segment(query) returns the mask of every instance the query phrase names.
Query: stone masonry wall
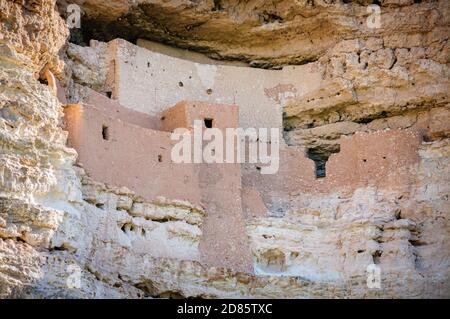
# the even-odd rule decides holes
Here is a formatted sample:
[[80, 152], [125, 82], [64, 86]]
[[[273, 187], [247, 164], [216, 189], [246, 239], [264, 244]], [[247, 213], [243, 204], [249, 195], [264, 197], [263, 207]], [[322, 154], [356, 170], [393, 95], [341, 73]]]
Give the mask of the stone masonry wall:
[[[161, 197], [170, 200], [182, 200], [204, 208], [206, 213], [200, 245], [201, 261], [206, 264], [221, 267], [228, 267], [235, 270], [252, 272], [251, 261], [244, 221], [241, 211], [241, 173], [239, 164], [221, 164], [217, 165], [172, 163], [171, 151], [177, 141], [172, 141], [169, 132], [147, 128], [153, 124], [151, 117], [127, 109], [117, 104], [114, 109], [110, 107], [112, 103], [101, 97], [98, 93], [91, 91], [83, 104], [68, 105], [65, 109], [65, 126], [69, 133], [68, 144], [77, 150], [78, 156], [77, 161], [94, 180], [118, 187], [126, 186], [147, 200], [157, 200]], [[199, 103], [181, 102], [170, 111], [180, 115], [183, 120], [175, 125], [190, 128], [187, 121], [191, 122], [195, 116], [202, 120], [204, 116], [214, 118], [214, 126], [221, 128], [238, 126], [237, 107]], [[197, 256], [189, 258], [182, 254], [181, 259], [197, 260]], [[165, 257], [178, 258], [173, 253]], [[166, 114], [168, 121], [171, 114]], [[168, 124], [161, 121], [161, 126]]]

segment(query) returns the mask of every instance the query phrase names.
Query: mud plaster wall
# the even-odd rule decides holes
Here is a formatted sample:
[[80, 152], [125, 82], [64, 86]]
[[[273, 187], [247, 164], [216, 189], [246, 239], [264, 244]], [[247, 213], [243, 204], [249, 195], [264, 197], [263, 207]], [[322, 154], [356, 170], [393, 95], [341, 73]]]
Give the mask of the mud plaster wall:
[[237, 128], [238, 126], [239, 109], [237, 105], [214, 104], [203, 102], [194, 102], [182, 101], [161, 114], [161, 129], [167, 131], [173, 131], [177, 128], [186, 128], [193, 129], [194, 127], [195, 120], [201, 120], [204, 128], [205, 126], [205, 120], [211, 120], [212, 128], [222, 129], [224, 133], [226, 128]]
[[281, 70], [267, 70], [245, 67], [216, 64], [203, 64], [197, 63], [195, 57], [191, 59], [189, 53], [183, 52], [183, 59], [167, 55], [144, 48], [153, 48], [152, 44], [140, 39], [138, 44], [143, 47], [136, 46], [123, 40], [118, 39], [110, 42], [109, 46], [114, 48], [108, 52], [114, 52], [115, 68], [115, 97], [123, 106], [152, 115], [157, 115], [182, 100], [192, 100], [226, 104], [234, 104], [239, 105], [239, 123], [241, 127], [282, 127], [282, 106], [286, 100], [306, 93], [318, 88], [321, 82], [321, 77], [318, 71], [311, 66], [291, 66], [285, 67]]
[[125, 108], [116, 101], [94, 91], [88, 88], [83, 88], [86, 92], [81, 101], [84, 105], [89, 106], [93, 106], [95, 107], [107, 116], [120, 119], [121, 121], [136, 125], [145, 128], [156, 130], [160, 130], [161, 126], [161, 122], [159, 117], [155, 117], [144, 113], [138, 112], [128, 108]]
[[[149, 201], [163, 197], [170, 200], [184, 200], [203, 207], [206, 212], [202, 227], [203, 234], [199, 246], [201, 262], [213, 266], [224, 267], [247, 272], [252, 272], [252, 264], [245, 227], [244, 219], [241, 213], [241, 173], [239, 164], [226, 164], [209, 166], [204, 164], [179, 164], [171, 162], [171, 150], [176, 141], [170, 141], [170, 133], [146, 128], [125, 121], [129, 119], [135, 120], [135, 114], [116, 104], [115, 109], [108, 109], [111, 103], [92, 91], [87, 100], [96, 104], [72, 105], [65, 108], [66, 128], [69, 132], [69, 145], [78, 151], [78, 162], [82, 164], [89, 176], [95, 180], [115, 186], [126, 186]], [[182, 110], [189, 110], [195, 106], [200, 110], [204, 105], [204, 111], [197, 111], [201, 114], [205, 113], [212, 117], [219, 118], [215, 116], [214, 109], [218, 108], [222, 110], [224, 106], [182, 102], [176, 107]], [[233, 106], [235, 119], [226, 126], [237, 125], [237, 107]], [[187, 112], [187, 116], [191, 116], [195, 112]], [[152, 120], [148, 118], [147, 126]], [[224, 118], [234, 117], [228, 115]]]
[[[269, 175], [257, 174], [257, 165], [245, 164], [242, 171], [243, 188], [248, 192], [255, 190], [261, 194], [261, 199], [270, 211], [285, 210], [294, 206], [294, 201], [307, 194], [329, 194], [333, 193], [350, 194], [359, 188], [373, 186], [392, 191], [403, 191], [408, 189], [412, 177], [410, 169], [419, 161], [417, 150], [421, 142], [420, 133], [410, 130], [400, 130], [396, 129], [369, 133], [358, 133], [350, 137], [340, 137], [340, 152], [331, 155], [326, 164], [326, 177], [316, 179], [314, 162], [306, 156], [306, 149], [299, 147], [288, 147], [280, 151], [280, 168], [277, 174]], [[261, 211], [261, 201], [255, 201], [255, 211]], [[250, 201], [248, 207], [253, 205]]]

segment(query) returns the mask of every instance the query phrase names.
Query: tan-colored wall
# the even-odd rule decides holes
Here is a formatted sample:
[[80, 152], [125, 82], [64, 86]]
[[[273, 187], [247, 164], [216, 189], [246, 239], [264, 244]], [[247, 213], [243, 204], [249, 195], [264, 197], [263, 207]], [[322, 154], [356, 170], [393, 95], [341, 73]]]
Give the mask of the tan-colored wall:
[[268, 70], [230, 65], [213, 64], [209, 61], [205, 61], [192, 58], [190, 52], [168, 55], [161, 53], [161, 44], [156, 50], [154, 44], [143, 40], [139, 41], [138, 46], [117, 38], [109, 43], [112, 58], [115, 62], [114, 96], [122, 105], [135, 110], [155, 116], [166, 110], [182, 100], [194, 100], [220, 104], [239, 105], [239, 123], [241, 127], [282, 127], [282, 107], [288, 99], [303, 95], [318, 88], [322, 80], [321, 72], [308, 65], [300, 66], [288, 66], [280, 70]]
[[[389, 130], [370, 133], [358, 133], [350, 137], [343, 137], [339, 140], [340, 144], [340, 152], [331, 155], [326, 164], [326, 178], [315, 178], [315, 163], [306, 156], [306, 150], [299, 147], [288, 147], [280, 151], [280, 167], [277, 174], [269, 175], [258, 174], [255, 164], [244, 164], [242, 181], [244, 189], [251, 188], [257, 189], [268, 209], [273, 211], [280, 207], [288, 208], [294, 199], [298, 199], [307, 194], [332, 193], [350, 194], [359, 188], [373, 186], [386, 190], [399, 191], [407, 190], [410, 184], [410, 168], [418, 162], [417, 150], [420, 143], [420, 136], [417, 132], [406, 130]], [[249, 207], [253, 207], [252, 203], [245, 203]], [[259, 204], [255, 209], [261, 210]]]
[[[240, 164], [199, 164], [199, 186], [201, 190], [201, 201], [207, 212], [202, 228], [203, 236], [200, 245], [201, 258], [203, 262], [211, 266], [224, 267], [248, 272], [252, 270], [252, 263], [245, 226], [245, 219], [242, 213], [241, 190], [241, 169]], [[237, 106], [203, 102], [198, 102], [181, 101], [161, 115], [162, 128], [167, 131], [172, 131], [178, 128], [184, 128], [193, 129], [194, 120], [213, 119], [213, 128], [217, 128], [225, 132], [226, 128], [238, 128], [239, 111]], [[225, 155], [225, 139], [223, 151]], [[202, 123], [204, 131], [206, 129]]]
[[[103, 112], [99, 108], [92, 106], [73, 105], [66, 108], [66, 120], [69, 133], [69, 145], [78, 151], [78, 162], [82, 164], [90, 176], [95, 180], [116, 186], [127, 186], [140, 195], [149, 200], [153, 200], [160, 196], [170, 199], [186, 200], [195, 204], [200, 205], [200, 192], [198, 186], [198, 167], [171, 163], [171, 146], [170, 133], [148, 129], [122, 121]], [[102, 134], [103, 126], [108, 127], [109, 140], [104, 140]], [[160, 163], [158, 156], [163, 157]]]
[[224, 130], [227, 128], [234, 128], [238, 127], [239, 109], [237, 105], [231, 105], [203, 102], [195, 102], [183, 101], [178, 103], [173, 107], [162, 113], [161, 119], [162, 125], [162, 129], [166, 131], [172, 131], [177, 128], [183, 127], [184, 128], [192, 129], [195, 120], [213, 119], [213, 128], [217, 128]]
[[[86, 105], [68, 105], [65, 110], [66, 128], [69, 132], [69, 145], [78, 151], [78, 163], [82, 164], [88, 175], [95, 180], [115, 186], [126, 186], [149, 201], [155, 200], [159, 195], [169, 200], [185, 200], [205, 208], [206, 214], [201, 228], [203, 233], [199, 246], [201, 261], [205, 264], [248, 272], [252, 272], [252, 262], [241, 207], [241, 173], [239, 164], [179, 164], [171, 162], [171, 150], [176, 141], [170, 141], [170, 133], [136, 125], [140, 124], [152, 127], [152, 118], [124, 108], [92, 91], [90, 96], [85, 98]], [[177, 115], [177, 110], [188, 110], [182, 115], [191, 120], [194, 116], [206, 116], [219, 119], [218, 123], [228, 126], [225, 122], [229, 121], [231, 125], [237, 125], [237, 106], [229, 106], [230, 113], [223, 112], [224, 107], [193, 102], [180, 103], [174, 110]], [[101, 129], [108, 127], [109, 140], [104, 140]], [[157, 161], [161, 154], [162, 162]]]
[[130, 108], [125, 108], [116, 101], [94, 91], [88, 88], [84, 88], [86, 94], [80, 102], [84, 105], [89, 106], [93, 106], [106, 115], [110, 117], [119, 119], [124, 122], [136, 125], [145, 128], [157, 130], [160, 130], [161, 126], [161, 122], [159, 117], [155, 116], [151, 116], [147, 114], [136, 111]]

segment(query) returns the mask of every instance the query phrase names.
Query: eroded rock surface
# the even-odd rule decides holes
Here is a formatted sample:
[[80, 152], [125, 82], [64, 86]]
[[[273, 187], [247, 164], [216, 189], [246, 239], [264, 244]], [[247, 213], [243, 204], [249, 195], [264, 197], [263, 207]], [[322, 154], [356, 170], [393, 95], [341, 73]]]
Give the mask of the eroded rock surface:
[[[146, 38], [208, 53], [213, 57], [224, 59], [243, 60], [255, 66], [269, 67], [290, 64], [304, 63], [316, 60], [329, 49], [344, 40], [353, 39], [367, 40], [373, 37], [387, 38], [391, 42], [403, 43], [400, 47], [407, 48], [414, 42], [421, 42], [419, 46], [438, 45], [435, 41], [437, 35], [442, 35], [448, 32], [448, 3], [444, 1], [394, 1], [386, 0], [380, 1], [382, 16], [382, 29], [371, 29], [367, 23], [371, 13], [366, 7], [374, 2], [367, 0], [343, 1], [335, 0], [265, 1], [212, 0], [190, 1], [133, 1], [125, 0], [108, 3], [95, 0], [79, 0], [74, 2], [82, 5], [85, 15], [86, 30], [85, 35], [87, 41], [91, 38], [109, 41], [118, 37], [134, 41], [140, 38]], [[60, 1], [62, 8], [65, 1]]]
[[56, 73], [62, 72], [62, 66], [58, 57], [58, 52], [65, 43], [69, 33], [64, 21], [59, 14], [54, 0], [18, 1], [2, 0], [0, 3], [0, 43], [7, 43], [19, 53], [26, 55], [32, 60], [33, 64], [39, 71], [47, 65]]

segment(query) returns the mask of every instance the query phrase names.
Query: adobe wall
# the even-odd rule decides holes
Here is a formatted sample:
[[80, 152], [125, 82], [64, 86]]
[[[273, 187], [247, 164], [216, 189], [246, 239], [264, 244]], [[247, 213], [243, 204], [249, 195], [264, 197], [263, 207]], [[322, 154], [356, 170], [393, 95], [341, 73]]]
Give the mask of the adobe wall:
[[[170, 139], [170, 133], [146, 128], [125, 122], [110, 113], [103, 112], [105, 106], [101, 103], [94, 105], [70, 105], [65, 109], [66, 127], [69, 132], [68, 144], [78, 151], [78, 160], [93, 179], [108, 184], [118, 186], [127, 186], [138, 194], [149, 200], [153, 200], [160, 196], [170, 199], [186, 200], [196, 205], [200, 205], [200, 193], [198, 179], [198, 168], [193, 165], [182, 166], [171, 163], [171, 150], [173, 143]], [[102, 133], [107, 126], [108, 140], [104, 139]]]
[[[202, 226], [203, 235], [200, 244], [200, 249], [202, 261], [211, 266], [224, 267], [248, 272], [252, 272], [252, 263], [245, 226], [245, 220], [242, 213], [241, 190], [241, 164], [199, 164], [199, 185], [201, 192], [201, 201], [207, 213]], [[172, 131], [181, 127], [193, 130], [194, 120], [202, 120], [206, 118], [212, 120], [212, 127], [220, 129], [224, 132], [226, 128], [234, 128], [238, 127], [239, 110], [237, 105], [214, 104], [205, 102], [197, 102], [182, 101], [161, 114], [162, 130]], [[226, 154], [224, 140], [222, 154]], [[183, 166], [191, 166], [194, 164], [186, 164]], [[204, 130], [206, 125], [202, 124]]]
[[282, 106], [287, 99], [302, 95], [319, 87], [321, 80], [321, 74], [310, 66], [291, 66], [285, 67], [281, 70], [268, 70], [246, 67], [218, 64], [205, 64], [213, 61], [202, 61], [201, 65], [195, 57], [191, 59], [190, 53], [185, 51], [181, 54], [170, 56], [154, 51], [154, 45], [143, 40], [138, 41], [138, 47], [123, 40], [117, 39], [109, 43], [114, 56], [115, 64], [114, 97], [123, 105], [129, 108], [155, 116], [182, 100], [193, 100], [214, 103], [239, 105], [239, 123], [241, 127], [282, 127]]
[[[200, 258], [203, 264], [219, 267], [225, 267], [245, 272], [252, 272], [252, 262], [245, 227], [245, 223], [241, 210], [241, 170], [239, 164], [208, 165], [204, 164], [179, 164], [171, 162], [171, 150], [176, 141], [170, 141], [170, 132], [154, 130], [153, 118], [129, 110], [91, 90], [90, 95], [86, 96], [83, 104], [70, 105], [65, 108], [65, 116], [66, 128], [69, 132], [68, 144], [78, 151], [78, 161], [92, 179], [116, 187], [127, 187], [150, 202], [162, 197], [169, 201], [178, 200], [188, 201], [194, 205], [203, 207], [206, 212], [201, 226], [202, 234], [198, 249]], [[209, 116], [218, 119], [219, 126], [237, 125], [237, 106], [230, 106], [231, 113], [225, 114], [223, 105], [208, 105], [198, 102], [180, 102], [175, 109], [183, 112], [187, 110], [188, 118], [196, 114]], [[232, 121], [228, 124], [220, 121], [222, 113], [224, 121]], [[105, 127], [107, 127], [107, 135], [105, 140]]]
[[277, 174], [269, 175], [257, 174], [257, 164], [245, 164], [242, 171], [243, 190], [247, 193], [256, 190], [260, 193], [261, 199], [253, 194], [244, 204], [249, 212], [253, 209], [257, 212], [261, 212], [261, 200], [265, 204], [267, 209], [273, 212], [295, 206], [295, 200], [301, 200], [302, 196], [309, 194], [328, 194], [332, 193], [349, 194], [360, 188], [373, 186], [394, 192], [408, 191], [411, 175], [410, 169], [419, 161], [417, 151], [421, 140], [418, 132], [407, 130], [399, 130], [395, 129], [370, 133], [358, 133], [349, 137], [340, 137], [340, 153], [332, 154], [326, 164], [326, 178], [316, 178], [314, 161], [307, 157], [305, 149], [298, 147], [288, 147], [280, 151], [280, 167]]
[[184, 128], [193, 129], [194, 121], [208, 119], [212, 120], [212, 127], [224, 130], [227, 128], [237, 128], [239, 125], [239, 109], [237, 105], [232, 105], [203, 102], [196, 102], [182, 101], [162, 113], [161, 118], [161, 129], [167, 131], [172, 131], [178, 128]]
[[[119, 119], [124, 122], [146, 128], [156, 130], [161, 130], [161, 122], [159, 117], [151, 116], [147, 114], [139, 112], [129, 108], [125, 108], [116, 101], [94, 91], [88, 88], [82, 88], [83, 92], [80, 102], [84, 105], [91, 107], [91, 106], [96, 108], [107, 116]], [[64, 105], [67, 104], [62, 102]]]

